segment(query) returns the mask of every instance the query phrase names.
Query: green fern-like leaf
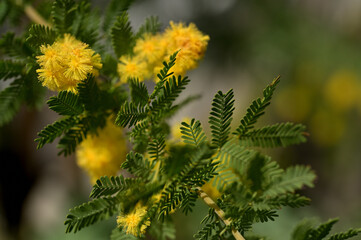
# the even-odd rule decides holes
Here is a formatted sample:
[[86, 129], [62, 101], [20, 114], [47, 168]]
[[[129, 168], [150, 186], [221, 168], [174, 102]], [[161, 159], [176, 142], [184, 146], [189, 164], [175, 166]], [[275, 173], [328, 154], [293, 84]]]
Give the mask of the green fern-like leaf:
[[52, 12], [51, 13], [53, 25], [54, 29], [60, 34], [71, 33], [71, 29], [74, 18], [75, 17], [76, 7], [74, 0], [57, 0], [53, 2]]
[[212, 134], [212, 143], [215, 147], [220, 148], [227, 142], [230, 129], [230, 125], [232, 120], [232, 116], [234, 109], [233, 104], [234, 106], [233, 91], [231, 88], [225, 95], [220, 91], [216, 94], [213, 100], [212, 105], [212, 110], [210, 113], [209, 122]]
[[69, 116], [82, 114], [81, 113], [83, 112], [83, 107], [80, 103], [79, 99], [79, 95], [77, 95], [71, 92], [67, 91], [63, 91], [59, 92], [58, 96], [51, 97], [47, 103], [50, 109], [51, 109], [61, 115], [69, 115]]
[[102, 107], [101, 102], [102, 104], [101, 97], [101, 92], [97, 84], [93, 75], [88, 75], [88, 77], [77, 85], [77, 89], [79, 97], [80, 102], [83, 104], [85, 109], [89, 111], [95, 111]]
[[198, 200], [198, 196], [197, 192], [191, 191], [187, 189], [186, 188], [184, 199], [183, 198], [182, 202], [180, 206], [180, 209], [182, 209], [182, 212], [186, 215], [190, 212], [192, 212], [192, 210], [195, 205], [197, 198]]
[[151, 111], [155, 113], [163, 111], [166, 111], [172, 104], [179, 95], [185, 88], [185, 86], [191, 81], [186, 77], [183, 78], [180, 76], [177, 78], [174, 76], [167, 81], [166, 81], [163, 87], [162, 88], [161, 94], [152, 102]]
[[331, 219], [325, 223], [321, 224], [321, 225], [314, 229], [310, 229], [307, 233], [305, 240], [321, 240], [325, 238], [330, 232], [334, 224], [338, 222], [338, 219]]
[[96, 131], [96, 129], [100, 128], [105, 126], [106, 120], [107, 115], [103, 114], [105, 115], [91, 116], [79, 118], [76, 124], [72, 127], [66, 131], [59, 141], [58, 148], [61, 149], [58, 154], [59, 155], [63, 154], [65, 157], [71, 154], [76, 151], [76, 146], [82, 142], [86, 137], [89, 131]]
[[17, 112], [20, 106], [21, 100], [21, 93], [23, 90], [24, 83], [23, 79], [17, 79], [11, 83], [9, 87], [0, 92], [0, 126], [12, 120], [15, 115]]
[[271, 126], [267, 126], [260, 129], [253, 130], [248, 132], [240, 137], [241, 143], [246, 146], [269, 147], [285, 147], [291, 145], [298, 144], [306, 141], [305, 132], [305, 126], [301, 124], [285, 123], [279, 123]]
[[8, 57], [13, 57], [17, 59], [20, 59], [27, 62], [32, 61], [36, 62], [33, 58], [29, 58], [29, 56], [32, 56], [33, 52], [33, 51], [24, 40], [23, 38], [15, 37], [15, 33], [9, 32], [1, 36], [0, 43], [0, 49], [4, 54], [10, 56]]
[[151, 163], [140, 154], [139, 153], [135, 153], [131, 151], [131, 152], [127, 154], [126, 159], [126, 160], [121, 166], [122, 169], [126, 169], [132, 174], [138, 177], [145, 179], [147, 179], [151, 177]]
[[86, 1], [83, 1], [79, 2], [76, 9], [75, 16], [72, 27], [72, 33], [77, 39], [90, 45], [90, 46], [94, 46], [94, 44], [98, 41], [99, 37], [99, 25], [100, 21], [99, 16], [92, 11], [91, 7], [90, 2]]
[[123, 127], [127, 127], [126, 126], [130, 127], [134, 125], [139, 121], [142, 120], [147, 117], [147, 109], [145, 106], [139, 105], [138, 106], [133, 103], [125, 102], [121, 107], [118, 113], [115, 123]]
[[139, 29], [136, 35], [137, 38], [141, 37], [145, 34], [149, 34], [153, 35], [159, 32], [161, 28], [161, 23], [159, 22], [159, 18], [155, 16], [151, 16], [147, 18], [146, 18], [145, 22]]
[[305, 240], [307, 237], [308, 232], [313, 229], [313, 227], [316, 223], [314, 219], [305, 219], [298, 223], [297, 225], [293, 231], [292, 234], [291, 239], [294, 240]]
[[254, 124], [256, 123], [260, 116], [262, 116], [265, 112], [266, 107], [269, 105], [274, 91], [279, 81], [280, 77], [276, 77], [270, 85], [265, 88], [263, 92], [263, 98], [258, 98], [257, 100], [253, 101], [251, 105], [247, 110], [247, 112], [245, 116], [241, 119], [241, 123], [240, 125], [233, 134], [240, 136], [241, 136], [247, 133], [250, 129], [254, 128]]
[[133, 178], [125, 178], [121, 175], [119, 176], [115, 176], [107, 177], [109, 176], [104, 176], [97, 180], [94, 186], [90, 195], [90, 197], [95, 198], [96, 198], [113, 195], [113, 194], [118, 193], [127, 189], [132, 185], [137, 184], [141, 181], [141, 179]]
[[69, 214], [67, 216], [67, 220], [65, 221], [66, 229], [66, 233], [73, 232], [75, 233], [83, 228], [93, 224], [99, 221], [107, 218], [111, 216], [118, 211], [118, 207], [119, 199], [116, 197], [107, 197], [105, 198], [98, 198], [74, 208], [69, 210]]
[[134, 43], [134, 38], [131, 26], [129, 21], [127, 12], [123, 12], [116, 20], [111, 30], [112, 45], [115, 53], [118, 58], [121, 56], [130, 52]]
[[117, 16], [121, 15], [123, 12], [127, 11], [134, 0], [120, 0], [122, 1], [116, 0], [111, 0], [108, 5], [105, 13], [104, 16], [103, 28], [104, 32], [108, 32], [108, 31], [113, 25], [116, 20]]
[[158, 97], [161, 93], [161, 89], [163, 88], [164, 83], [168, 77], [169, 77], [174, 73], [169, 70], [175, 65], [176, 57], [178, 53], [178, 51], [177, 51], [169, 57], [169, 61], [168, 62], [164, 61], [163, 64], [164, 66], [157, 75], [157, 76], [159, 80], [156, 85], [153, 92], [150, 97], [150, 99], [154, 99]]
[[42, 45], [52, 44], [56, 39], [57, 37], [57, 33], [49, 27], [37, 24], [34, 24], [30, 27], [29, 32], [29, 36], [26, 40], [26, 42], [30, 44], [32, 47], [37, 48]]
[[256, 211], [255, 221], [260, 222], [262, 222], [275, 221], [275, 218], [278, 217], [278, 214], [276, 214], [276, 211], [272, 210], [263, 210], [259, 211]]
[[275, 180], [264, 193], [265, 196], [276, 196], [276, 195], [294, 191], [303, 187], [304, 186], [313, 187], [313, 182], [316, 177], [313, 171], [309, 167], [296, 165], [291, 167], [287, 168], [284, 174], [280, 178]]
[[57, 121], [52, 124], [46, 126], [43, 130], [38, 133], [39, 138], [35, 139], [35, 142], [38, 142], [37, 149], [38, 149], [42, 148], [45, 144], [53, 142], [56, 138], [60, 136], [66, 131], [75, 125], [76, 121], [77, 121], [76, 118], [72, 117], [68, 117]]
[[349, 229], [348, 231], [340, 233], [335, 234], [328, 238], [328, 240], [342, 240], [351, 238], [358, 235], [360, 232], [361, 234], [361, 228], [357, 229]]
[[213, 222], [205, 225], [202, 229], [198, 231], [198, 233], [194, 235], [194, 238], [198, 240], [207, 240], [211, 238], [215, 228], [217, 227], [217, 222]]
[[16, 77], [22, 74], [23, 69], [25, 65], [24, 63], [14, 61], [10, 60], [0, 60], [0, 80], [5, 80], [10, 79], [14, 77]]
[[302, 196], [298, 194], [286, 194], [272, 198], [266, 198], [261, 202], [253, 202], [252, 205], [252, 209], [257, 210], [278, 209], [279, 209], [283, 206], [288, 206], [293, 208], [297, 208], [302, 207], [309, 205], [311, 200], [309, 198]]
[[165, 146], [165, 141], [164, 137], [158, 137], [156, 138], [155, 138], [149, 143], [148, 148], [148, 153], [151, 159], [152, 159], [151, 161], [155, 163], [155, 162], [159, 161], [162, 156], [163, 158]]
[[232, 141], [228, 141], [219, 151], [216, 158], [219, 163], [217, 170], [218, 175], [213, 179], [213, 184], [218, 190], [222, 192], [227, 185], [240, 180], [238, 175], [235, 173], [234, 169], [237, 169], [237, 172], [241, 172], [245, 176], [246, 167], [250, 160], [253, 159], [256, 153], [255, 151], [251, 150], [237, 144]]
[[195, 121], [195, 119], [192, 119], [190, 123], [190, 124], [183, 122], [181, 123], [182, 127], [181, 128], [182, 138], [184, 142], [195, 146], [198, 147], [199, 147], [205, 142], [206, 138], [204, 133], [200, 122], [199, 121]]
[[139, 80], [137, 79], [131, 79], [130, 82], [130, 93], [133, 104], [134, 103], [137, 105], [144, 105], [148, 104], [149, 98], [149, 96], [147, 88], [144, 83], [145, 82], [139, 82]]

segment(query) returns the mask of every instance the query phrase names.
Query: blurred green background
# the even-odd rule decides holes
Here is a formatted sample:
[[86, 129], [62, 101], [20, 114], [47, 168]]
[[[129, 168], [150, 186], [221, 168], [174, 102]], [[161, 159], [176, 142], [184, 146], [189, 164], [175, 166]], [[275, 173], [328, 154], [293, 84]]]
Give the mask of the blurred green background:
[[[361, 1], [347, 0], [340, 1], [332, 0], [256, 0], [252, 1], [240, 0], [153, 0], [143, 1], [139, 0], [134, 2], [129, 12], [133, 27], [137, 29], [147, 16], [158, 15], [165, 29], [170, 21], [194, 22], [200, 30], [211, 37], [205, 57], [197, 69], [188, 73], [192, 81], [183, 95], [201, 94], [202, 98], [183, 109], [170, 123], [177, 123], [185, 116], [198, 118], [206, 126], [213, 96], [219, 90], [226, 91], [233, 87], [236, 99], [236, 112], [233, 123], [237, 125], [251, 101], [262, 94], [262, 90], [276, 75], [281, 75], [281, 83], [266, 114], [261, 123], [271, 124], [280, 121], [292, 121], [307, 124], [310, 135], [308, 143], [290, 148], [264, 151], [278, 160], [282, 166], [299, 163], [311, 165], [318, 175], [315, 189], [305, 189], [304, 193], [312, 199], [312, 205], [301, 209], [282, 209], [276, 222], [255, 225], [255, 232], [278, 240], [288, 239], [295, 224], [305, 217], [317, 216], [322, 221], [339, 216], [341, 221], [334, 230], [345, 230], [349, 227], [361, 227], [361, 13]], [[33, 140], [42, 128], [58, 118], [44, 106], [41, 112], [32, 112], [23, 108], [14, 121], [0, 129], [0, 239], [8, 240], [107, 239], [116, 222], [112, 219], [76, 234], [65, 234], [64, 222], [68, 209], [87, 200], [91, 187], [85, 174], [78, 169], [73, 158], [58, 157], [55, 143], [37, 151]], [[177, 239], [189, 239], [200, 228], [199, 223], [208, 210], [200, 203], [195, 212], [188, 219], [178, 212], [175, 216], [177, 231]], [[9, 22], [0, 28], [0, 35], [9, 30], [19, 32], [30, 23], [26, 17], [20, 17], [15, 27]], [[53, 1], [34, 1], [34, 6], [45, 9]], [[107, 1], [93, 1], [93, 6], [103, 11]]]

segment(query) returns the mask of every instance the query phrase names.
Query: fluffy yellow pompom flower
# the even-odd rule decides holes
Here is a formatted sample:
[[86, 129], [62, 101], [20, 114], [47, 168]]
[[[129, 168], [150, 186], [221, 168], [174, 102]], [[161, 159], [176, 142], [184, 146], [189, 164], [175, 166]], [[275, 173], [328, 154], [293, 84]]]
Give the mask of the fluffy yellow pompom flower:
[[149, 220], [144, 222], [140, 227], [138, 226], [142, 219], [144, 217], [147, 212], [147, 208], [137, 204], [132, 212], [129, 213], [125, 215], [122, 214], [117, 217], [117, 223], [119, 227], [123, 227], [127, 230], [126, 231], [127, 234], [131, 234], [135, 236], [139, 236], [142, 234], [144, 234], [147, 227], [151, 225]]
[[147, 65], [142, 59], [138, 57], [123, 56], [119, 58], [120, 62], [119, 64], [118, 62], [118, 67], [117, 69], [120, 76], [120, 83], [127, 83], [128, 79], [131, 78], [138, 78], [139, 82], [145, 80], [143, 79], [149, 76], [149, 72], [147, 69]]
[[72, 36], [66, 33], [63, 38], [55, 42], [51, 45], [42, 45], [40, 48], [42, 55], [37, 56], [37, 61], [40, 67], [37, 71], [39, 80], [41, 81], [43, 86], [45, 86], [54, 91], [60, 91], [64, 90], [76, 93], [76, 88], [77, 84], [86, 78], [87, 74], [91, 73], [96, 76], [98, 74], [98, 70], [102, 67], [100, 55], [95, 53], [88, 45], [76, 39]]
[[166, 49], [161, 43], [162, 38], [158, 35], [145, 34], [144, 36], [136, 41], [136, 44], [133, 50], [135, 55], [139, 58], [145, 60], [151, 69], [153, 64], [161, 62], [163, 60], [165, 51]]
[[110, 176], [115, 175], [120, 168], [121, 163], [125, 160], [126, 152], [126, 142], [123, 133], [122, 129], [114, 125], [112, 122], [108, 121], [106, 126], [103, 129], [99, 130], [97, 135], [88, 135], [86, 139], [81, 143], [77, 149], [76, 153], [77, 161], [78, 165], [86, 171], [90, 177], [92, 182], [93, 183], [102, 176], [106, 175]]
[[209, 39], [209, 36], [201, 33], [193, 23], [190, 23], [187, 27], [182, 23], [175, 24], [172, 20], [170, 23], [170, 28], [166, 29], [163, 37], [167, 42], [167, 56], [168, 56], [179, 50], [181, 51], [177, 55], [176, 65], [171, 70], [177, 75], [183, 75], [189, 70], [196, 68], [199, 60], [203, 57], [207, 47]]

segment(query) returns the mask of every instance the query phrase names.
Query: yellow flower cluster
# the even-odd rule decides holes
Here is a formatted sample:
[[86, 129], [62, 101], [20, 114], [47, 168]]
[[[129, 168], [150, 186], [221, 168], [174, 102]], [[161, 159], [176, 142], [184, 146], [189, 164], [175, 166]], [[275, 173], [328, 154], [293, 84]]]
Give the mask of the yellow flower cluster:
[[98, 70], [102, 67], [100, 55], [95, 53], [92, 49], [88, 48], [88, 45], [76, 39], [72, 36], [66, 33], [63, 38], [55, 42], [51, 45], [42, 45], [40, 48], [42, 55], [36, 57], [40, 67], [37, 71], [39, 80], [43, 83], [41, 84], [54, 91], [60, 91], [64, 90], [76, 93], [76, 88], [77, 84], [86, 78], [88, 74], [98, 75]]
[[108, 121], [107, 125], [103, 129], [99, 130], [97, 135], [88, 135], [86, 139], [81, 143], [77, 149], [76, 153], [77, 161], [78, 165], [86, 171], [90, 177], [93, 184], [102, 176], [106, 175], [108, 176], [115, 175], [120, 168], [121, 163], [125, 160], [126, 152], [126, 142], [123, 133], [122, 129], [114, 125], [112, 122]]
[[131, 234], [137, 237], [138, 236], [145, 233], [146, 228], [151, 225], [150, 224], [150, 220], [146, 221], [141, 225], [143, 226], [138, 226], [143, 218], [147, 212], [147, 207], [144, 207], [139, 204], [137, 204], [132, 212], [131, 212], [127, 214], [122, 214], [117, 217], [117, 223], [119, 227], [123, 227], [127, 230], [126, 231], [127, 234]]
[[[201, 33], [193, 23], [192, 23], [187, 26], [182, 23], [175, 23], [171, 21], [169, 26], [164, 33], [160, 33], [155, 35], [146, 34], [136, 41], [134, 48], [133, 47], [134, 56], [122, 56], [118, 65], [118, 71], [121, 83], [126, 83], [129, 78], [137, 78], [141, 81], [156, 75], [163, 66], [161, 62], [169, 60], [169, 56], [179, 50], [175, 66], [172, 69], [175, 75], [184, 75], [189, 70], [196, 68], [199, 61], [203, 57], [206, 50], [209, 39], [209, 36]], [[155, 78], [156, 82], [158, 80], [156, 76]]]

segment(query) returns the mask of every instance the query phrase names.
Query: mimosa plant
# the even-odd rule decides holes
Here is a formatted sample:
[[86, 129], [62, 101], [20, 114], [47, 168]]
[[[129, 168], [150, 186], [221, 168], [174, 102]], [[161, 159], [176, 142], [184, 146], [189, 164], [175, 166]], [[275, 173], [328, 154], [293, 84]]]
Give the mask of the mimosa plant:
[[[216, 93], [211, 104], [208, 126], [193, 118], [180, 124], [181, 141], [172, 141], [168, 120], [182, 107], [196, 98], [191, 96], [180, 102], [176, 100], [190, 81], [185, 72], [197, 67], [206, 50], [209, 37], [198, 30], [195, 24], [173, 23], [162, 32], [157, 17], [147, 18], [144, 24], [135, 32], [130, 25], [127, 10], [132, 1], [112, 1], [102, 18], [92, 9], [87, 1], [57, 0], [53, 3], [49, 23], [29, 5], [20, 1], [15, 4], [10, 1], [4, 2], [9, 9], [22, 9], [35, 23], [21, 37], [9, 32], [1, 37], [0, 44], [4, 58], [0, 62], [0, 80], [12, 82], [0, 94], [0, 125], [10, 121], [21, 104], [38, 107], [43, 101], [45, 88], [58, 92], [47, 101], [49, 108], [59, 114], [60, 118], [40, 131], [36, 140], [39, 149], [59, 138], [59, 155], [67, 156], [76, 153], [78, 165], [87, 171], [94, 185], [89, 201], [70, 210], [65, 222], [67, 232], [77, 232], [113, 215], [117, 216], [117, 226], [111, 234], [111, 239], [175, 239], [175, 228], [171, 218], [174, 212], [181, 211], [186, 215], [192, 211], [198, 198], [210, 209], [201, 223], [199, 232], [193, 236], [197, 239], [265, 239], [252, 233], [252, 225], [257, 222], [273, 221], [278, 217], [277, 211], [283, 207], [302, 207], [310, 204], [310, 199], [296, 192], [304, 187], [312, 187], [316, 176], [309, 166], [297, 165], [282, 169], [277, 162], [261, 152], [261, 148], [285, 147], [305, 142], [308, 135], [304, 125], [289, 122], [257, 127], [257, 121], [265, 112], [280, 81], [278, 76], [264, 89], [261, 97], [253, 101], [236, 129], [231, 129], [232, 117], [235, 109], [233, 90]], [[357, 236], [361, 229], [354, 229], [329, 236], [330, 230], [337, 220], [333, 219], [316, 227], [305, 220], [296, 227], [291, 239], [295, 240], [322, 239], [339, 240]], [[153, 88], [146, 87], [145, 80], [154, 80]], [[206, 136], [203, 128], [211, 128], [211, 136]], [[119, 174], [121, 168], [125, 174]]]

